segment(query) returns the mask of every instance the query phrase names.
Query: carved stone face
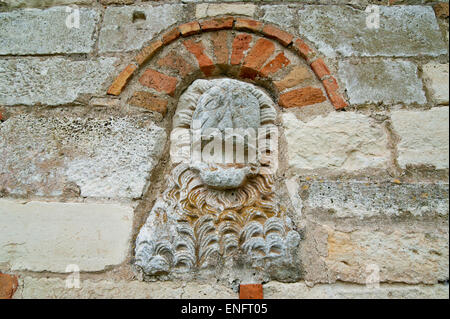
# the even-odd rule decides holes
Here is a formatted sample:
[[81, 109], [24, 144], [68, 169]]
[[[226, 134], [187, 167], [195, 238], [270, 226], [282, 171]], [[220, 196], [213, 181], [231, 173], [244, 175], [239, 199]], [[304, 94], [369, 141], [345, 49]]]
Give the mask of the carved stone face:
[[[265, 93], [250, 84], [230, 79], [219, 79], [217, 80], [197, 80], [183, 95], [180, 101], [175, 120], [175, 125], [180, 124], [178, 120], [182, 115], [190, 117], [189, 127], [194, 130], [198, 130], [202, 135], [202, 140], [193, 143], [199, 143], [199, 150], [204, 154], [212, 151], [213, 155], [221, 154], [213, 160], [204, 159], [191, 161], [190, 167], [198, 173], [205, 184], [212, 188], [219, 189], [234, 189], [244, 185], [248, 177], [258, 173], [260, 164], [257, 158], [256, 141], [258, 130], [261, 126], [263, 117], [268, 123], [273, 121], [275, 113], [270, 100]], [[239, 149], [244, 156], [238, 159]], [[226, 142], [232, 148], [226, 148]], [[250, 155], [256, 155], [252, 159]]]

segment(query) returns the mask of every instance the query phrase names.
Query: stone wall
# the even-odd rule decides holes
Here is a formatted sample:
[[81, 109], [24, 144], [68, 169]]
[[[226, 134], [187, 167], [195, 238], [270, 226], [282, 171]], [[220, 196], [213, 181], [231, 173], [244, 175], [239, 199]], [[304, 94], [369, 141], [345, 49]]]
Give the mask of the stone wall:
[[[153, 1], [135, 0], [0, 0], [0, 274], [0, 298], [238, 298], [239, 283], [263, 283], [265, 298], [449, 298], [449, 228], [448, 223], [449, 123], [448, 2], [421, 0], [316, 0], [255, 1], [211, 0]], [[274, 101], [277, 114], [275, 123], [280, 132], [279, 167], [273, 181], [279, 200], [300, 239], [293, 271], [277, 281], [265, 274], [248, 280], [230, 276], [213, 283], [209, 276], [175, 278], [162, 276], [143, 283], [134, 268], [136, 239], [171, 175], [170, 136], [179, 99], [194, 80], [227, 77], [256, 84]], [[373, 27], [373, 13], [379, 12], [379, 27]], [[80, 288], [70, 286], [79, 271]]]

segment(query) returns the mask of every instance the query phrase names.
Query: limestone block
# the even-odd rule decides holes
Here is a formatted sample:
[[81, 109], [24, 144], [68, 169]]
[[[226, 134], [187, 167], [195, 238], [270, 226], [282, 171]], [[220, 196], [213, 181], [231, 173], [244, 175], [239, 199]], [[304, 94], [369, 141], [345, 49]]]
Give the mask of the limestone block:
[[432, 98], [439, 104], [449, 105], [449, 64], [442, 64], [431, 62], [423, 66], [423, 76], [426, 85], [431, 94]]
[[394, 131], [397, 133], [400, 139], [397, 146], [398, 152], [398, 163], [403, 169], [408, 165], [432, 165], [439, 169], [444, 169], [449, 167], [449, 107], [438, 107], [425, 111], [398, 111], [392, 112], [391, 118]]
[[130, 244], [133, 215], [133, 211], [131, 207], [112, 204], [68, 203], [44, 202], [20, 202], [4, 199], [0, 199], [0, 247], [0, 269], [62, 272], [66, 272], [66, 268], [70, 265], [77, 265], [80, 271], [97, 271], [105, 269], [108, 265], [117, 265], [125, 261]]

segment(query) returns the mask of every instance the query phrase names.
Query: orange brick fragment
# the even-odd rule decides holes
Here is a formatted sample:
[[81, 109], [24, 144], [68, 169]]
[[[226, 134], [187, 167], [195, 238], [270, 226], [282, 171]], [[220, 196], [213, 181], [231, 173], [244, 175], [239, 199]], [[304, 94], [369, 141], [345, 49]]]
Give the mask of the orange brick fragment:
[[163, 46], [163, 42], [159, 40], [156, 40], [141, 50], [139, 54], [135, 57], [136, 62], [140, 65], [144, 64], [149, 59]]
[[293, 43], [293, 47], [301, 57], [308, 61], [313, 57], [315, 53], [314, 52], [303, 40], [299, 39], [295, 39]]
[[205, 52], [205, 48], [202, 42], [200, 41], [197, 42], [193, 40], [187, 40], [183, 42], [183, 43], [187, 50], [193, 54], [196, 58], [198, 62], [199, 66], [203, 73], [207, 76], [211, 76], [215, 68], [213, 61], [207, 56]]
[[284, 107], [288, 108], [293, 107], [300, 107], [314, 104], [319, 103], [326, 101], [326, 97], [323, 94], [322, 90], [319, 88], [309, 87], [305, 87], [307, 88], [296, 89], [280, 95], [279, 104]]
[[433, 8], [435, 12], [435, 15], [440, 18], [448, 18], [449, 16], [449, 3], [446, 3], [442, 2], [434, 5]]
[[228, 45], [228, 34], [230, 34], [226, 31], [218, 31], [220, 32], [216, 32], [211, 35], [211, 39], [213, 44], [214, 53], [216, 60], [216, 64], [221, 65], [227, 65], [228, 63], [229, 52]]
[[272, 25], [265, 25], [262, 31], [267, 37], [274, 39], [280, 42], [282, 45], [287, 46], [291, 43], [294, 37], [289, 33], [282, 30]]
[[263, 65], [272, 54], [275, 50], [275, 45], [269, 40], [261, 38], [255, 44], [247, 56], [244, 60], [244, 62], [240, 75], [242, 78], [246, 78], [253, 79], [258, 75], [259, 71]]
[[244, 57], [245, 51], [249, 49], [251, 40], [252, 40], [252, 36], [251, 35], [242, 33], [243, 34], [239, 34], [234, 38], [232, 46], [231, 65], [239, 65]]
[[261, 32], [263, 25], [261, 22], [255, 20], [249, 19], [247, 19], [237, 18], [234, 27], [236, 28], [235, 29], [244, 31]]
[[290, 60], [283, 54], [285, 53], [279, 53], [274, 59], [269, 62], [262, 68], [261, 73], [262, 75], [267, 77], [268, 75], [276, 73], [277, 71], [290, 64]]
[[179, 30], [180, 30], [182, 36], [185, 37], [195, 34], [199, 33], [201, 29], [200, 30], [200, 25], [198, 21], [193, 21], [179, 26]]
[[139, 80], [142, 85], [152, 88], [160, 92], [163, 92], [173, 96], [175, 92], [176, 86], [178, 81], [176, 78], [172, 77], [151, 69], [147, 69]]
[[11, 299], [13, 296], [18, 287], [18, 281], [17, 276], [16, 276], [0, 273], [0, 299]]
[[166, 114], [168, 102], [167, 100], [160, 98], [156, 96], [151, 93], [143, 91], [139, 91], [134, 93], [132, 97], [130, 98], [129, 103], [135, 106], [142, 107], [152, 111], [160, 112], [163, 116]]
[[323, 80], [322, 82], [324, 86], [329, 98], [335, 109], [342, 109], [348, 106], [348, 104], [339, 92], [339, 86], [335, 78], [334, 77], [330, 77], [328, 78]]
[[262, 284], [247, 284], [245, 285], [240, 285], [239, 296], [240, 299], [263, 299], [263, 288]]
[[231, 29], [233, 26], [234, 18], [232, 17], [229, 17], [225, 18], [218, 18], [204, 21], [200, 23], [200, 26], [203, 31], [215, 31], [225, 29]]
[[194, 67], [190, 64], [182, 57], [175, 51], [170, 51], [166, 56], [158, 60], [157, 63], [158, 65], [163, 67], [167, 67], [173, 70], [174, 70], [182, 76], [184, 77], [194, 71]]
[[313, 62], [310, 65], [317, 77], [321, 80], [326, 76], [330, 75], [330, 71], [321, 57]]
[[162, 41], [164, 45], [166, 45], [172, 42], [178, 38], [180, 37], [181, 33], [178, 27], [176, 28], [174, 28], [171, 30], [162, 35]]
[[111, 95], [120, 95], [123, 89], [124, 88], [134, 72], [137, 68], [137, 66], [133, 64], [129, 64], [119, 75], [114, 81], [113, 83], [109, 88], [107, 93]]

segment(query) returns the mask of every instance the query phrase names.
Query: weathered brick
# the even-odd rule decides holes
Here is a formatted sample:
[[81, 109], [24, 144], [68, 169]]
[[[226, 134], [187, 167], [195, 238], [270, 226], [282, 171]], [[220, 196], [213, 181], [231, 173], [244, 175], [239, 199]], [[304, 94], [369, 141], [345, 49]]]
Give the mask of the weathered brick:
[[199, 33], [201, 30], [200, 25], [198, 21], [194, 21], [184, 24], [180, 25], [179, 28], [180, 31], [182, 36], [185, 37], [195, 34]]
[[305, 87], [307, 88], [296, 89], [280, 95], [279, 102], [280, 105], [287, 108], [294, 107], [300, 107], [314, 104], [323, 102], [327, 99], [323, 94], [322, 90], [319, 88], [309, 87]]
[[327, 66], [321, 57], [313, 62], [310, 65], [317, 77], [321, 80], [323, 80], [324, 77], [330, 75], [330, 72]]
[[262, 32], [268, 37], [276, 40], [279, 41], [282, 45], [287, 46], [291, 43], [294, 37], [289, 33], [282, 30], [272, 25], [265, 25], [263, 28]]
[[163, 42], [159, 40], [156, 40], [152, 42], [147, 46], [141, 50], [139, 54], [135, 57], [136, 62], [140, 65], [144, 64], [146, 62], [163, 46]]
[[303, 40], [299, 39], [295, 39], [293, 43], [293, 47], [301, 57], [308, 61], [315, 55], [315, 53]]
[[227, 65], [228, 63], [229, 52], [228, 43], [228, 34], [230, 34], [226, 31], [218, 31], [220, 32], [216, 32], [211, 35], [211, 39], [213, 44], [214, 53], [216, 60], [216, 64], [223, 65]]
[[283, 54], [285, 53], [279, 53], [274, 59], [269, 62], [262, 68], [261, 73], [263, 76], [267, 76], [275, 73], [284, 67], [290, 64], [290, 60]]
[[152, 88], [160, 92], [163, 92], [173, 96], [175, 92], [176, 86], [178, 81], [176, 78], [172, 77], [151, 69], [147, 69], [139, 80], [142, 85]]
[[162, 35], [162, 41], [164, 45], [166, 45], [174, 41], [180, 37], [181, 33], [178, 27], [174, 28], [169, 31], [168, 31]]
[[164, 116], [167, 110], [168, 100], [160, 98], [149, 92], [142, 91], [138, 91], [133, 94], [128, 103], [137, 106], [142, 107], [152, 111], [155, 111], [160, 113]]
[[442, 2], [434, 5], [433, 8], [437, 17], [442, 18], [448, 18], [449, 16], [449, 3]]
[[349, 105], [348, 104], [339, 92], [339, 86], [335, 78], [334, 77], [330, 77], [328, 78], [323, 80], [322, 82], [324, 86], [330, 100], [333, 105], [336, 109], [340, 109], [344, 108]]
[[163, 67], [167, 67], [173, 70], [174, 70], [182, 76], [184, 77], [194, 71], [194, 67], [189, 63], [174, 50], [169, 52], [166, 56], [158, 60], [157, 63], [158, 65]]
[[236, 65], [240, 64], [250, 46], [250, 42], [252, 41], [252, 36], [248, 34], [242, 34], [239, 34], [234, 38], [232, 46], [232, 54], [231, 59], [230, 61], [231, 65]]
[[11, 299], [13, 296], [18, 287], [18, 281], [17, 276], [16, 276], [0, 273], [0, 299]]
[[240, 284], [239, 294], [239, 298], [242, 299], [263, 299], [263, 288], [262, 284], [242, 284], [241, 286]]
[[122, 91], [137, 68], [137, 66], [133, 64], [129, 64], [119, 75], [114, 81], [112, 85], [109, 88], [107, 93], [113, 95], [120, 95]]
[[308, 67], [300, 66], [295, 66], [292, 70], [286, 77], [279, 81], [275, 81], [274, 84], [278, 90], [280, 92], [298, 85], [303, 82], [303, 81], [312, 77]]
[[228, 17], [224, 18], [218, 18], [204, 21], [200, 23], [200, 26], [203, 31], [215, 31], [225, 29], [231, 29], [233, 26], [234, 18], [232, 17]]
[[235, 22], [234, 28], [238, 30], [256, 32], [260, 32], [262, 31], [263, 23], [260, 22], [255, 20], [249, 19], [247, 19], [237, 18]]
[[255, 44], [252, 48], [249, 53], [245, 58], [241, 71], [240, 76], [244, 78], [248, 78], [252, 79], [257, 76], [258, 72], [266, 61], [272, 55], [275, 50], [275, 46], [272, 41], [262, 38], [255, 43]]
[[196, 58], [198, 62], [199, 66], [199, 67], [203, 73], [207, 76], [211, 76], [215, 68], [213, 61], [207, 56], [205, 52], [205, 48], [201, 40], [196, 42], [197, 41], [191, 40], [187, 40], [183, 42], [183, 43], [187, 50], [193, 54]]

